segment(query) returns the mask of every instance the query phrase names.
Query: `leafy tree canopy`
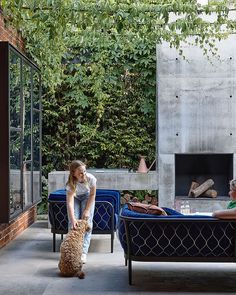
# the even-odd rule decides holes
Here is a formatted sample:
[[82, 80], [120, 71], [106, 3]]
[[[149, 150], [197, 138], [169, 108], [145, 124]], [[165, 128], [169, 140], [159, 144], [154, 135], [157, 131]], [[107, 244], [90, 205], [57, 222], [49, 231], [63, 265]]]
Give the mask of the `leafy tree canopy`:
[[156, 44], [166, 41], [182, 53], [181, 44], [186, 41], [188, 36], [195, 35], [194, 42], [202, 48], [205, 54], [216, 54], [215, 40], [223, 38], [229, 33], [235, 30], [235, 22], [228, 17], [229, 9], [226, 1], [210, 1], [209, 5], [201, 6], [194, 0], [88, 0], [81, 1], [65, 0], [2, 0], [3, 13], [7, 16], [8, 21], [20, 30], [26, 41], [26, 52], [38, 64], [42, 71], [44, 91], [43, 100], [43, 148], [45, 173], [55, 169], [64, 169], [67, 163], [74, 158], [87, 159], [90, 166], [103, 167], [123, 167], [136, 168], [139, 154], [147, 155], [147, 160], [151, 162], [155, 156], [155, 122]]

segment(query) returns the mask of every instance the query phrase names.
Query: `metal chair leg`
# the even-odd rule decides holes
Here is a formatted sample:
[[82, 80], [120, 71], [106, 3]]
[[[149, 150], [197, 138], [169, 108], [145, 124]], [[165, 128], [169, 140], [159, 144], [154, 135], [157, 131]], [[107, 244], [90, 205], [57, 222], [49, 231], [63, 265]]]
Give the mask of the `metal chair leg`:
[[112, 231], [111, 236], [111, 253], [113, 253], [114, 243], [114, 231]]
[[128, 259], [128, 267], [129, 281], [129, 285], [132, 285], [132, 263], [131, 259]]
[[57, 234], [53, 233], [53, 252], [57, 251], [56, 250], [56, 235]]

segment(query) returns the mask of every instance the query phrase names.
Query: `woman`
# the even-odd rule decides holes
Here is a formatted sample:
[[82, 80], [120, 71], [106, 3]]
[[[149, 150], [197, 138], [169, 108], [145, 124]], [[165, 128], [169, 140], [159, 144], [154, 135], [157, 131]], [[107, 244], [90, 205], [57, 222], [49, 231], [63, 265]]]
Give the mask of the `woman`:
[[229, 190], [230, 201], [227, 207], [228, 208], [224, 210], [220, 210], [213, 212], [212, 216], [215, 217], [222, 219], [236, 219], [236, 180], [234, 179], [230, 181], [230, 192]]
[[[86, 172], [86, 165], [82, 162], [78, 160], [74, 160], [70, 166], [70, 171], [67, 183], [66, 182], [67, 198], [67, 207], [69, 222], [69, 229], [77, 229], [78, 219], [83, 219], [87, 220], [92, 230], [95, 202], [96, 186], [96, 178], [91, 174]], [[81, 257], [82, 262], [86, 264], [86, 260], [91, 238], [92, 231], [85, 233], [84, 240], [83, 253]]]

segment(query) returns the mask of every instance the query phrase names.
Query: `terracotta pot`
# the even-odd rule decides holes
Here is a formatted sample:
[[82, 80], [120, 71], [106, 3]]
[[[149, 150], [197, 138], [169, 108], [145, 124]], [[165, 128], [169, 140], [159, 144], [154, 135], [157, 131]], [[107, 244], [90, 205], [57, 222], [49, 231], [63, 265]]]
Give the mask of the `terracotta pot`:
[[149, 171], [146, 165], [145, 158], [145, 156], [140, 156], [140, 161], [139, 166], [137, 172], [142, 173], [147, 173]]

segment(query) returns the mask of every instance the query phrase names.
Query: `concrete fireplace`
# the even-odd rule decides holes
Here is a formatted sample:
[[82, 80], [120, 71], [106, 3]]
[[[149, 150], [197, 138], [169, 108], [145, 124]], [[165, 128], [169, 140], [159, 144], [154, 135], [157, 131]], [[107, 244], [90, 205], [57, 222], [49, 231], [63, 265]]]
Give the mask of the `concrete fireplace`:
[[[236, 35], [231, 35], [228, 39], [217, 43], [220, 58], [213, 57], [209, 60], [202, 54], [202, 50], [195, 46], [184, 45], [184, 53], [186, 60], [179, 56], [177, 50], [170, 48], [167, 42], [157, 47], [157, 148], [159, 196], [159, 205], [163, 206], [179, 208], [182, 202], [189, 201], [192, 212], [204, 212], [224, 208], [228, 202], [229, 181], [236, 175], [236, 60], [236, 52], [234, 48], [236, 41]], [[188, 198], [188, 192], [192, 181], [203, 182], [210, 178], [214, 180], [214, 188], [219, 195], [215, 198]]]

